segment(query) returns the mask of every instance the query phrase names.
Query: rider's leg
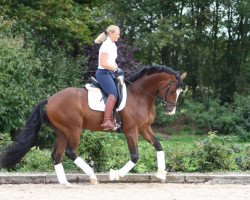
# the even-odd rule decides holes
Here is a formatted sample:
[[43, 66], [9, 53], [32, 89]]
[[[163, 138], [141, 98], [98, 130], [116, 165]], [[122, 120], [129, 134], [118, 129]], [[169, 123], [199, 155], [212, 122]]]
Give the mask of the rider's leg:
[[111, 94], [108, 97], [107, 101], [106, 102], [105, 110], [104, 114], [103, 123], [101, 126], [103, 127], [103, 130], [114, 130], [116, 128], [114, 123], [113, 122], [113, 117], [112, 115], [115, 104], [117, 100], [115, 96]]
[[116, 125], [113, 122], [113, 118], [112, 113], [118, 97], [118, 93], [112, 76], [108, 71], [109, 70], [97, 70], [96, 74], [96, 78], [98, 82], [104, 91], [105, 93], [109, 95], [107, 100], [106, 103], [104, 115], [103, 122], [102, 126], [104, 130], [113, 130], [117, 129]]

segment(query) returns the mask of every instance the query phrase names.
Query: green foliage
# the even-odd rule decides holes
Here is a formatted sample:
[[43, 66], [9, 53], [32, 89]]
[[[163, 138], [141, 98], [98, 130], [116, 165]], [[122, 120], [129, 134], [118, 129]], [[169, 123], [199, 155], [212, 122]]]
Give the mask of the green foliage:
[[0, 150], [4, 148], [10, 144], [11, 144], [11, 139], [9, 134], [5, 133], [0, 133]]
[[[15, 22], [13, 21], [0, 20], [0, 26], [2, 31], [0, 33], [0, 103], [0, 131], [9, 131], [23, 126], [24, 122], [33, 106], [35, 106], [40, 100], [45, 99], [56, 92], [66, 87], [73, 86], [80, 86], [80, 79], [79, 72], [85, 62], [83, 57], [73, 59], [73, 58], [66, 56], [65, 51], [56, 47], [48, 49], [46, 46], [37, 49], [34, 44], [34, 40], [27, 40], [21, 35], [14, 35], [12, 32], [11, 25]], [[5, 27], [6, 24], [10, 24], [10, 26]]]
[[[122, 135], [118, 135], [113, 133], [95, 132], [85, 131], [81, 136], [80, 143], [78, 149], [78, 155], [84, 159], [93, 168], [95, 172], [106, 172], [111, 169], [120, 169], [124, 165], [130, 160], [130, 156], [128, 150], [127, 144]], [[24, 158], [13, 170], [16, 171], [44, 171], [48, 172], [53, 171], [53, 163], [50, 155], [52, 151], [43, 149], [43, 150], [38, 147], [33, 147], [27, 154]], [[141, 152], [139, 161], [135, 167], [132, 172], [139, 173], [143, 173], [157, 170], [156, 169], [156, 153], [153, 147], [148, 144], [143, 144], [139, 145], [139, 151]], [[63, 164], [66, 171], [81, 172], [72, 161], [65, 156], [63, 156]]]
[[250, 99], [250, 95], [246, 96], [236, 95], [235, 97], [235, 101], [233, 105], [235, 108], [234, 110], [238, 117], [236, 126], [235, 130], [237, 135], [244, 141], [250, 141], [250, 103], [249, 105]]
[[[0, 6], [1, 14], [4, 19], [15, 19], [17, 23], [15, 25], [13, 29], [15, 35], [23, 35], [26, 40], [35, 42], [36, 47], [41, 52], [45, 46], [45, 49], [56, 48], [62, 48], [67, 51], [67, 55], [74, 57], [84, 55], [83, 52], [84, 46], [92, 44], [94, 39], [104, 28], [111, 24], [115, 24], [111, 16], [106, 16], [104, 6], [107, 2], [100, 0], [91, 1], [65, 0], [28, 1], [24, 0], [13, 0], [15, 1], [2, 0]], [[55, 56], [56, 52], [52, 54]], [[97, 7], [103, 7], [100, 9]], [[85, 69], [81, 70], [85, 72]]]
[[156, 154], [155, 148], [150, 144], [148, 143], [140, 143], [139, 141], [139, 159], [132, 171], [132, 172], [137, 173], [147, 173], [157, 171]]
[[239, 166], [241, 170], [250, 170], [250, 145], [248, 145], [245, 151], [246, 152], [245, 155], [242, 155], [238, 157], [236, 161]]
[[[165, 142], [161, 141], [165, 150], [167, 169], [173, 172], [179, 171], [188, 172], [233, 171], [246, 170], [250, 170], [250, 146], [238, 143], [238, 137], [226, 136], [219, 136], [211, 131], [207, 137], [191, 142], [192, 147], [189, 147], [188, 144], [182, 144], [188, 146], [185, 148], [180, 148], [179, 142], [173, 142], [165, 147]], [[111, 168], [115, 169], [119, 169], [127, 163], [130, 159], [126, 141], [124, 140], [124, 136], [119, 134], [98, 132], [93, 132], [85, 131], [81, 137], [81, 141], [78, 150], [79, 155], [94, 168], [95, 172], [108, 172]], [[51, 157], [51, 150], [47, 150], [33, 147], [24, 158], [13, 170], [16, 171], [34, 171], [49, 172], [53, 171], [53, 163]], [[131, 172], [134, 173], [144, 173], [155, 172], [157, 169], [156, 156], [156, 151], [150, 144], [143, 141], [139, 141], [139, 150], [140, 158], [136, 165]], [[67, 173], [68, 172], [82, 172], [71, 160], [64, 156], [62, 162]]]
[[[93, 166], [94, 170], [97, 172], [106, 172], [111, 169], [119, 169], [127, 163], [130, 159], [130, 155], [128, 150], [127, 143], [124, 139], [125, 139], [123, 135], [111, 133], [99, 132], [95, 132], [85, 131], [82, 135], [80, 144], [78, 149], [79, 155], [83, 157], [89, 164]], [[156, 153], [154, 149], [150, 144], [146, 143], [139, 143], [140, 158], [132, 172], [139, 173], [144, 173], [157, 170], [156, 159]]]
[[215, 100], [210, 100], [207, 107], [202, 103], [198, 101], [190, 100], [186, 99], [183, 107], [184, 113], [190, 120], [196, 124], [198, 128], [205, 130], [207, 129], [213, 131], [217, 131], [221, 134], [232, 134], [240, 136], [245, 141], [249, 140], [250, 134], [249, 112], [250, 108], [249, 106], [250, 96], [245, 96], [235, 95], [235, 100], [233, 104], [227, 104], [221, 105], [219, 101]]
[[[112, 0], [108, 2], [101, 0], [88, 1], [78, 0], [54, 0], [38, 1], [16, 0], [2, 0], [0, 7], [0, 132], [3, 132], [0, 143], [4, 145], [10, 142], [7, 132], [22, 126], [32, 108], [39, 101], [68, 86], [80, 86], [79, 71], [86, 66], [84, 57], [77, 57], [82, 49], [79, 44], [88, 44], [108, 25], [112, 23], [118, 24], [126, 35], [128, 43], [141, 50], [136, 55], [139, 60], [145, 64], [160, 63], [188, 72], [188, 79], [184, 81], [192, 91], [192, 96], [201, 101], [187, 99], [180, 112], [174, 117], [166, 117], [162, 105], [156, 104], [157, 114], [156, 123], [163, 125], [168, 125], [183, 116], [193, 125], [203, 133], [210, 130], [217, 131], [221, 134], [235, 134], [245, 141], [250, 140], [249, 73], [249, 11], [250, 4], [248, 0], [236, 1], [173, 1], [148, 0], [144, 1], [127, 0], [121, 1]], [[200, 170], [225, 169], [249, 169], [249, 155], [236, 157], [237, 167], [231, 159], [236, 151], [244, 151], [236, 145], [229, 149], [221, 144], [221, 140], [210, 137], [194, 144], [196, 149], [200, 148], [203, 152], [191, 152], [169, 150], [166, 155], [172, 155], [167, 160], [170, 170], [197, 171], [201, 165]], [[126, 143], [117, 136], [97, 133], [91, 134], [87, 132], [83, 137], [80, 152], [88, 162], [92, 162], [97, 171], [104, 171], [110, 168], [119, 168], [129, 160]], [[145, 172], [155, 169], [155, 154], [144, 144], [140, 147], [141, 157], [133, 172]], [[34, 148], [26, 157], [28, 165], [32, 168], [32, 162], [37, 162], [36, 167], [43, 162], [47, 165], [50, 156], [38, 160], [42, 150]], [[54, 141], [51, 131], [44, 129], [39, 139], [48, 148]], [[216, 166], [208, 162], [215, 158], [207, 151], [212, 151], [222, 160], [223, 166], [219, 166], [215, 159]], [[65, 163], [67, 170], [75, 170], [75, 166], [66, 158]], [[230, 161], [224, 157], [225, 151], [232, 156]], [[32, 159], [33, 153], [37, 153], [36, 161], [28, 161]], [[68, 46], [75, 50], [69, 55]], [[242, 95], [234, 96], [235, 91]], [[105, 142], [98, 141], [99, 137]], [[90, 136], [94, 136], [93, 142]]]
[[186, 101], [186, 106], [188, 109], [188, 113], [187, 115], [197, 123], [200, 128], [206, 128], [226, 134], [231, 133], [233, 133], [233, 124], [235, 123], [236, 117], [235, 113], [230, 109], [230, 107], [225, 106], [221, 106], [218, 101], [216, 101], [210, 100], [208, 108], [203, 104], [199, 102], [190, 100], [192, 101]]
[[32, 26], [32, 31], [44, 38], [51, 41], [58, 40], [64, 43], [69, 43], [75, 40], [81, 41], [81, 42], [86, 44], [92, 41], [91, 36], [91, 26], [93, 26], [94, 21], [92, 18], [95, 12], [88, 7], [81, 4], [76, 3], [72, 0], [57, 0], [37, 1], [16, 0], [12, 1], [4, 1], [1, 6], [5, 8], [5, 15], [9, 16], [10, 18], [14, 17], [24, 24], [28, 24]]
[[245, 170], [249, 169], [249, 160], [246, 155], [246, 157], [242, 157], [241, 154], [248, 150], [243, 147], [235, 144], [229, 146], [225, 144], [226, 141], [231, 140], [236, 140], [232, 137], [224, 137], [218, 136], [214, 133], [210, 132], [207, 138], [199, 140], [194, 143], [194, 148], [190, 151], [180, 151], [180, 150], [172, 152], [167, 152], [167, 161], [169, 170], [172, 171], [200, 172], [211, 171], [228, 171]]
[[211, 132], [210, 132], [208, 137], [200, 141], [195, 142], [195, 146], [194, 144], [195, 149], [194, 150], [191, 154], [192, 159], [190, 161], [192, 165], [193, 166], [197, 166], [196, 171], [209, 171], [226, 170], [230, 171], [237, 170], [239, 169], [239, 165], [238, 167], [236, 161], [237, 154], [235, 153], [241, 150], [234, 148], [236, 147], [228, 147], [224, 144], [225, 140], [225, 138], [224, 137], [220, 137], [215, 134]]
[[234, 93], [249, 94], [249, 67], [249, 46], [249, 11], [250, 4], [248, 0], [236, 1], [231, 0], [225, 1], [215, 1], [195, 0], [191, 1], [177, 0], [170, 0], [166, 1], [158, 0], [137, 1], [133, 0], [129, 0], [119, 1], [113, 0], [111, 8], [129, 39], [132, 44], [139, 49], [136, 57], [144, 64], [160, 63], [172, 67], [181, 71], [188, 71], [188, 77], [185, 81], [193, 92], [193, 97], [200, 97], [205, 105], [208, 101], [207, 88], [212, 90], [212, 96], [220, 99], [223, 103], [228, 102], [232, 102]]
[[[14, 126], [19, 126], [23, 123], [23, 119], [29, 106], [28, 102], [33, 101], [37, 90], [33, 89], [36, 84], [35, 69], [40, 67], [40, 61], [33, 56], [33, 50], [30, 48], [23, 48], [24, 44], [24, 41], [22, 37], [10, 37], [1, 35], [0, 40], [0, 84], [0, 124], [1, 130], [9, 131], [14, 123]], [[13, 118], [14, 115], [17, 118]]]
[[166, 161], [168, 170], [172, 172], [174, 171], [178, 171], [193, 172], [197, 170], [197, 167], [192, 165], [190, 162], [191, 160], [190, 153], [186, 151], [180, 150], [179, 149], [174, 151], [172, 150], [167, 150], [167, 152]]
[[31, 171], [39, 172], [43, 172], [47, 171], [48, 172], [53, 170], [53, 163], [51, 157], [51, 153], [48, 151], [39, 149], [39, 147], [33, 147], [20, 163], [13, 169], [15, 169], [21, 172], [25, 172], [30, 171], [31, 168], [33, 170]]
[[81, 135], [81, 140], [78, 151], [80, 156], [82, 156], [86, 161], [92, 165], [97, 172], [107, 171], [111, 168], [116, 168], [120, 167], [129, 160], [129, 154], [127, 149], [127, 145], [125, 141], [120, 139], [119, 138], [117, 134], [112, 133], [98, 132], [94, 132], [86, 131]]

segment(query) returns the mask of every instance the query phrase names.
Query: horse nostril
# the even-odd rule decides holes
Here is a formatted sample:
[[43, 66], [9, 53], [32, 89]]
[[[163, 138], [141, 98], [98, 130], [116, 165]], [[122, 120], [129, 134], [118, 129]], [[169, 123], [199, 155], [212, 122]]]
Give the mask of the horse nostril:
[[173, 110], [172, 107], [167, 107], [166, 110], [166, 112], [171, 112]]

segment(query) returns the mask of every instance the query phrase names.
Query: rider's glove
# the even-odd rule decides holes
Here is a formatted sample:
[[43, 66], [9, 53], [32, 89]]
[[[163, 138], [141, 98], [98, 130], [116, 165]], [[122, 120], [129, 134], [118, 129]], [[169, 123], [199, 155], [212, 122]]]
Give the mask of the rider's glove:
[[124, 78], [124, 73], [122, 69], [118, 67], [117, 67], [114, 72], [114, 73], [116, 77], [123, 76]]

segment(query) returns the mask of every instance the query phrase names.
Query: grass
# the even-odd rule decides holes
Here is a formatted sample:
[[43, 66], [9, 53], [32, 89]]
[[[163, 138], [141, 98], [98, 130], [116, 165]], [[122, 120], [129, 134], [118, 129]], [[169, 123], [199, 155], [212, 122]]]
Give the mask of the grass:
[[[156, 138], [160, 141], [164, 149], [170, 149], [183, 150], [185, 151], [190, 150], [195, 147], [194, 146], [195, 141], [201, 140], [207, 137], [209, 135], [207, 134], [195, 134], [185, 131], [183, 131], [178, 134], [173, 135], [169, 135], [160, 133], [155, 133]], [[239, 145], [243, 147], [250, 147], [250, 141], [248, 142], [243, 142], [239, 140], [237, 136], [227, 136], [219, 135], [219, 136], [224, 138], [225, 145], [229, 146], [235, 144]], [[143, 145], [148, 144], [149, 146], [153, 146], [150, 144], [140, 136], [139, 139], [139, 145], [141, 144]], [[123, 140], [125, 140], [125, 136], [122, 134], [118, 134], [118, 137]]]
[[193, 148], [194, 142], [194, 141], [199, 140], [205, 138], [205, 136], [187, 135], [172, 135], [174, 136], [169, 136], [171, 137], [167, 140], [161, 140], [162, 144], [167, 148], [174, 149], [185, 150], [189, 150]]

